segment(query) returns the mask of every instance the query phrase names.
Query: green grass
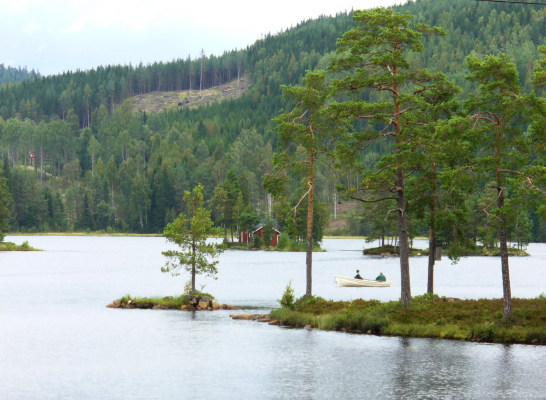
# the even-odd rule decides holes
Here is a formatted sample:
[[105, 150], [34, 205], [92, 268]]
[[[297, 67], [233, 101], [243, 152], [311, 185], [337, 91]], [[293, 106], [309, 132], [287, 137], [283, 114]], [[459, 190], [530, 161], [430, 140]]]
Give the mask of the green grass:
[[546, 344], [546, 299], [542, 296], [535, 299], [513, 299], [513, 316], [508, 320], [503, 319], [503, 299], [460, 300], [451, 302], [446, 299], [426, 295], [414, 297], [412, 305], [404, 306], [398, 301], [382, 303], [378, 301], [355, 300], [350, 302], [335, 302], [322, 299], [304, 302], [297, 301], [293, 310], [281, 308], [271, 311], [271, 319], [279, 320], [284, 325], [299, 327], [309, 325], [319, 329], [332, 330], [341, 330], [349, 332], [408, 337], [436, 338], [501, 343]]
[[168, 309], [179, 309], [183, 305], [187, 305], [189, 302], [189, 296], [183, 295], [176, 297], [171, 297], [171, 296], [160, 298], [162, 297], [150, 297], [134, 298], [130, 295], [126, 295], [120, 299], [122, 304], [126, 304], [130, 301], [132, 305], [136, 308], [151, 308], [156, 305], [164, 307]]
[[196, 290], [196, 291], [191, 294], [183, 294], [176, 297], [172, 296], [160, 297], [133, 297], [129, 294], [121, 297], [120, 301], [122, 305], [126, 305], [130, 304], [132, 308], [151, 308], [155, 306], [159, 306], [166, 309], [178, 309], [184, 305], [188, 305], [192, 298], [214, 300], [215, 298], [210, 294], [202, 292]]
[[9, 242], [4, 242], [0, 243], [0, 251], [42, 251], [39, 249], [37, 249], [29, 245], [30, 244], [26, 241], [19, 245]]

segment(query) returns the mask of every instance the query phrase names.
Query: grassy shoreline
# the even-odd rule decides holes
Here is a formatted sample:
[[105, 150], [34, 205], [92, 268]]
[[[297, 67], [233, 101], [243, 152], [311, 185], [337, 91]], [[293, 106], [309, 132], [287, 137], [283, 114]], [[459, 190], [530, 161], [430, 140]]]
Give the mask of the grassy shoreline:
[[[365, 255], [384, 256], [382, 255], [398, 256], [399, 248], [391, 245], [387, 245], [379, 247], [363, 249], [363, 254]], [[499, 257], [501, 252], [500, 248], [490, 248], [483, 246], [476, 246], [474, 250], [470, 250], [461, 257], [488, 256], [492, 256]], [[524, 250], [512, 247], [508, 247], [508, 252], [509, 256], [514, 256], [518, 257], [523, 256], [529, 256], [529, 254]], [[429, 252], [428, 248], [421, 249], [415, 248], [409, 248], [410, 256], [428, 256]]]
[[384, 303], [374, 300], [356, 300], [349, 302], [329, 301], [319, 298], [300, 299], [290, 308], [284, 307], [271, 311], [270, 318], [290, 327], [301, 327], [310, 326], [317, 329], [402, 337], [450, 339], [455, 340], [493, 343], [546, 345], [546, 299], [543, 295], [534, 299], [513, 299], [513, 317], [509, 320], [504, 320], [502, 299], [459, 300], [426, 295], [414, 297], [412, 306], [403, 306], [398, 300]]
[[162, 234], [144, 233], [146, 234], [132, 233], [108, 232], [40, 232], [35, 232], [31, 233], [27, 232], [8, 232], [5, 236], [102, 236], [125, 237], [162, 237]]
[[0, 245], [0, 251], [42, 251], [41, 249], [37, 249], [29, 245], [30, 244], [26, 241], [20, 245], [10, 242], [1, 242]]

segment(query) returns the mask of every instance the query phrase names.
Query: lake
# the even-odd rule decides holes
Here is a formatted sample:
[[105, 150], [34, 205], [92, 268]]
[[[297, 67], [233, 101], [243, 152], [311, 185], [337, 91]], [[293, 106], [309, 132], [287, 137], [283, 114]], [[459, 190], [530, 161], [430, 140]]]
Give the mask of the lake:
[[[45, 252], [0, 252], [0, 400], [50, 399], [433, 399], [546, 399], [546, 348], [542, 346], [481, 344], [441, 340], [392, 338], [277, 327], [251, 321], [235, 321], [228, 316], [235, 311], [196, 312], [110, 309], [104, 306], [127, 293], [136, 296], [180, 295], [189, 276], [172, 277], [159, 271], [165, 260], [160, 251], [172, 248], [163, 238], [129, 237], [94, 237], [12, 236], [5, 239], [19, 244], [26, 241]], [[305, 254], [256, 251], [227, 251], [220, 256], [218, 280], [197, 276], [197, 287], [215, 295], [218, 301], [243, 307], [239, 312], [266, 312], [275, 306], [290, 281], [298, 297], [305, 293]], [[314, 253], [313, 294], [334, 300], [369, 299], [394, 300], [400, 297], [399, 259], [362, 256], [363, 239], [330, 239], [323, 242], [327, 252]], [[453, 266], [447, 258], [437, 263], [435, 291], [442, 296], [465, 298], [497, 298], [502, 296], [499, 258], [470, 257]], [[530, 244], [530, 257], [510, 258], [512, 297], [536, 297], [546, 292], [546, 244]], [[335, 285], [334, 275], [352, 276], [357, 268], [363, 277], [373, 278], [381, 271], [394, 283], [391, 288], [340, 288]], [[412, 296], [426, 292], [427, 257], [411, 258]], [[260, 307], [264, 310], [245, 310], [246, 306]]]

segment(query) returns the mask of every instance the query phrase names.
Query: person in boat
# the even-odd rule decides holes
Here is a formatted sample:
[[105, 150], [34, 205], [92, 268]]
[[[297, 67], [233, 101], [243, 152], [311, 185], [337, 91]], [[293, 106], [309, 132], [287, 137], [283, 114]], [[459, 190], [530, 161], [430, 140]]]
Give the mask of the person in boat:
[[386, 279], [385, 275], [381, 272], [380, 273], [376, 278], [375, 280], [378, 281], [384, 281], [382, 282], [386, 281]]
[[359, 271], [360, 270], [356, 270], [356, 274], [354, 278], [355, 279], [364, 279], [360, 276]]

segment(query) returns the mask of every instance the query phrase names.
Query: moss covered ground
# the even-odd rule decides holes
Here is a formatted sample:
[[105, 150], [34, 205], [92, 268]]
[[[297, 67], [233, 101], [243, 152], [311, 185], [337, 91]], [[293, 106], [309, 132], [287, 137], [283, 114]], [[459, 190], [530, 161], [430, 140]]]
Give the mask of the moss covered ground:
[[315, 297], [298, 299], [293, 306], [273, 310], [270, 317], [288, 326], [299, 327], [310, 325], [315, 328], [329, 330], [339, 330], [348, 332], [407, 337], [438, 338], [499, 343], [516, 343], [546, 345], [546, 297], [542, 296], [534, 299], [513, 299], [513, 315], [508, 319], [503, 318], [503, 299], [464, 300], [443, 298], [426, 295], [414, 297], [411, 306], [404, 306], [399, 301], [381, 302], [374, 300], [355, 300], [350, 302], [330, 301]]

